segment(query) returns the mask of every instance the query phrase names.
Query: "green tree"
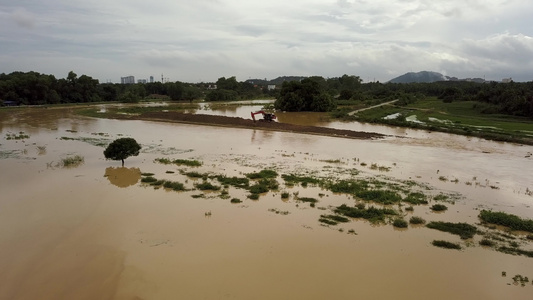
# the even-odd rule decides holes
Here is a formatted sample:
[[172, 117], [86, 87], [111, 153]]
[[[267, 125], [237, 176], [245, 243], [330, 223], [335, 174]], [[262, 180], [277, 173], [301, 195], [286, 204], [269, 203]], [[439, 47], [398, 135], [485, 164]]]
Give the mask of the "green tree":
[[124, 166], [124, 160], [131, 156], [138, 156], [141, 146], [137, 143], [135, 139], [131, 138], [120, 138], [115, 140], [110, 144], [108, 146], [103, 152], [106, 159], [118, 160], [122, 160], [122, 166]]
[[281, 89], [280, 94], [277, 98], [274, 104], [276, 109], [286, 111], [314, 111], [321, 112], [333, 110], [336, 106], [335, 102], [331, 96], [324, 89], [328, 87], [324, 83], [325, 81], [320, 77], [305, 78], [301, 81], [284, 82]]

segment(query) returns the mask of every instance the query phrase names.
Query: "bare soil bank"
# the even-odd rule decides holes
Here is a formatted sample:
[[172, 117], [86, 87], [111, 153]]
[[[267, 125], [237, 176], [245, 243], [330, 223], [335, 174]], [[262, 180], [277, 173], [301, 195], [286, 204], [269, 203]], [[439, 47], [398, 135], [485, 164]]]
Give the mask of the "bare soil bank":
[[386, 137], [386, 135], [376, 133], [338, 129], [322, 127], [297, 125], [275, 122], [259, 121], [255, 122], [251, 120], [238, 117], [232, 117], [197, 114], [190, 114], [175, 112], [147, 112], [137, 116], [130, 117], [130, 119], [173, 122], [208, 125], [256, 129], [291, 132], [348, 138], [359, 139], [377, 139]]

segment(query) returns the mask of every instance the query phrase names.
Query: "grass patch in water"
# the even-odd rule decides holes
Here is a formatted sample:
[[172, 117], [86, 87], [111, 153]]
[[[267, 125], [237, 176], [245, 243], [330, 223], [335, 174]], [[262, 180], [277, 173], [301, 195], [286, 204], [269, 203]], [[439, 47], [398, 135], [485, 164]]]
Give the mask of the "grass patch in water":
[[196, 183], [194, 186], [198, 189], [204, 191], [208, 190], [215, 191], [220, 190], [221, 187], [219, 186], [214, 185], [209, 182], [205, 181], [201, 183]]
[[495, 212], [484, 210], [482, 210], [478, 216], [483, 222], [505, 226], [513, 230], [516, 230], [529, 232], [533, 232], [533, 220], [529, 219], [523, 219], [515, 215], [509, 214], [502, 212]]
[[221, 175], [215, 177], [221, 184], [225, 185], [229, 185], [240, 188], [248, 188], [249, 186], [249, 179], [244, 177], [228, 177]]
[[477, 229], [475, 226], [465, 223], [457, 223], [437, 221], [438, 222], [431, 222], [426, 225], [426, 227], [453, 234], [458, 235], [463, 239], [468, 239], [473, 237], [477, 233]]
[[433, 200], [438, 201], [447, 201], [449, 198], [450, 197], [444, 194], [440, 194], [435, 196], [434, 195]]
[[79, 155], [74, 155], [76, 156], [68, 156], [65, 158], [61, 159], [60, 165], [64, 167], [76, 167], [84, 163], [84, 157]]
[[533, 251], [525, 250], [514, 247], [513, 247], [502, 246], [497, 248], [497, 251], [508, 254], [517, 255], [521, 255], [529, 257], [533, 257]]
[[309, 197], [298, 197], [297, 200], [300, 201], [310, 203], [316, 203], [319, 201], [315, 198]]
[[394, 227], [401, 228], [406, 228], [408, 227], [408, 223], [405, 219], [401, 218], [395, 218], [392, 224]]
[[200, 173], [195, 171], [191, 171], [189, 172], [183, 172], [182, 174], [190, 178], [201, 178], [205, 180], [208, 178], [208, 174], [206, 173]]
[[242, 201], [238, 198], [233, 198], [229, 201], [232, 203], [241, 203]]
[[367, 201], [371, 201], [385, 205], [389, 205], [397, 203], [402, 200], [401, 196], [397, 193], [393, 191], [385, 190], [369, 190], [365, 191], [361, 191], [355, 194], [357, 197]]
[[185, 189], [184, 185], [183, 184], [179, 182], [169, 181], [164, 181], [163, 186], [164, 188], [171, 189], [175, 191], [184, 191]]
[[328, 219], [334, 221], [338, 223], [346, 223], [350, 221], [351, 220], [343, 216], [337, 215], [321, 215], [320, 218], [323, 219]]
[[157, 178], [150, 176], [145, 177], [141, 178], [141, 182], [146, 183], [150, 183], [157, 182]]
[[282, 192], [281, 194], [281, 198], [284, 199], [288, 199], [290, 195], [288, 192]]
[[433, 211], [446, 211], [448, 209], [447, 206], [446, 206], [442, 204], [435, 204], [430, 207], [430, 209]]
[[384, 222], [387, 216], [393, 216], [399, 214], [395, 210], [386, 208], [378, 208], [371, 206], [367, 208], [359, 206], [354, 207], [350, 207], [345, 204], [342, 204], [334, 209], [334, 212], [341, 215], [354, 218], [362, 218], [370, 221], [373, 223], [377, 223]]
[[159, 163], [167, 165], [167, 164], [184, 165], [184, 166], [197, 167], [202, 166], [203, 163], [202, 162], [197, 160], [193, 160], [179, 159], [171, 160], [167, 158], [156, 158], [155, 161]]
[[414, 216], [410, 218], [409, 223], [412, 224], [425, 224], [426, 222], [423, 218], [415, 216]]
[[434, 240], [433, 242], [432, 240], [432, 245], [442, 248], [451, 249], [461, 250], [461, 246], [458, 244], [442, 240]]
[[30, 137], [30, 136], [21, 131], [22, 132], [16, 133], [12, 133], [10, 132], [6, 133], [5, 139], [8, 140], [18, 140], [29, 139]]
[[252, 200], [258, 200], [259, 198], [259, 194], [255, 194], [253, 193], [248, 195], [247, 194], [247, 198], [251, 199]]
[[268, 211], [273, 212], [277, 214], [283, 215], [287, 215], [291, 213], [288, 211], [282, 211], [278, 209], [268, 209]]
[[369, 184], [367, 181], [361, 180], [357, 181], [353, 180], [342, 180], [337, 182], [328, 184], [327, 188], [333, 192], [338, 193], [342, 193], [355, 194], [360, 192], [365, 191], [369, 188]]
[[490, 247], [494, 247], [496, 244], [495, 242], [489, 239], [483, 238], [485, 239], [482, 239], [479, 243], [479, 245], [484, 246]]
[[141, 176], [152, 176], [156, 174], [153, 173], [141, 173]]
[[402, 202], [411, 203], [409, 204], [417, 205], [424, 204], [428, 204], [428, 201], [426, 200], [427, 196], [422, 193], [418, 192], [413, 192], [415, 193], [409, 193], [406, 198], [403, 199]]
[[307, 176], [301, 176], [293, 174], [282, 174], [281, 176], [284, 180], [286, 183], [291, 184], [301, 183], [302, 185], [306, 185], [311, 184], [315, 185], [320, 184], [321, 180], [311, 177]]
[[320, 218], [319, 221], [320, 222], [325, 224], [334, 226], [338, 224], [339, 223], [335, 221], [330, 219], [324, 218]]
[[246, 178], [247, 177], [250, 179], [268, 179], [275, 178], [279, 175], [278, 174], [276, 171], [267, 169], [264, 169], [259, 172], [251, 173], [246, 174]]

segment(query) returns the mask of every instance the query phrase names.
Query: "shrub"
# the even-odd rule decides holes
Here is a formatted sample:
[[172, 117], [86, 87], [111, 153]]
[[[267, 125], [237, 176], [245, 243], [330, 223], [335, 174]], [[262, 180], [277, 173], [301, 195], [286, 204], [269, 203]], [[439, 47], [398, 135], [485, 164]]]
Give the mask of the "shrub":
[[289, 193], [288, 192], [285, 192], [281, 193], [281, 198], [284, 199], [288, 199], [289, 197]]

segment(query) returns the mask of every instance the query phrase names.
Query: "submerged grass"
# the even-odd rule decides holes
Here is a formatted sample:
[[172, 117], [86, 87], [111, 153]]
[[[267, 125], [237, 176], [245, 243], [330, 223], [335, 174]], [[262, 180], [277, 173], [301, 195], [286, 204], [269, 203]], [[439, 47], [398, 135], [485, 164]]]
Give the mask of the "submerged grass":
[[279, 175], [278, 174], [276, 171], [268, 169], [264, 169], [259, 172], [251, 173], [246, 174], [246, 178], [247, 177], [250, 179], [270, 179], [275, 178]]
[[430, 209], [434, 211], [446, 211], [448, 209], [447, 206], [446, 206], [442, 204], [435, 204], [431, 206]]
[[409, 223], [412, 224], [425, 224], [426, 222], [423, 218], [415, 216], [414, 216], [410, 218]]
[[84, 163], [84, 157], [79, 155], [74, 155], [76, 156], [68, 156], [65, 158], [61, 159], [60, 165], [67, 168], [70, 167], [76, 167]]
[[293, 174], [282, 174], [281, 177], [283, 178], [286, 183], [295, 185], [293, 184], [299, 183], [303, 185], [303, 186], [307, 186], [308, 184], [317, 185], [321, 183], [321, 180], [312, 177], [306, 176], [301, 176]]
[[473, 237], [477, 233], [477, 229], [475, 226], [465, 223], [457, 223], [437, 221], [438, 222], [431, 222], [426, 225], [426, 227], [437, 230], [447, 232], [452, 234], [459, 235], [463, 239], [468, 239]]
[[204, 182], [195, 184], [194, 186], [198, 189], [204, 191], [208, 190], [215, 191], [220, 190], [221, 187], [219, 186], [214, 185], [209, 182], [205, 181]]
[[409, 203], [414, 205], [427, 204], [428, 204], [428, 201], [426, 200], [427, 196], [422, 193], [418, 192], [412, 192], [414, 193], [410, 193], [401, 201], [404, 202]]
[[219, 175], [214, 177], [222, 184], [225, 185], [229, 185], [240, 188], [248, 188], [249, 186], [249, 179], [244, 177], [237, 177], [235, 176], [231, 177], [227, 177], [223, 175]]
[[349, 217], [356, 218], [362, 218], [370, 221], [376, 223], [384, 222], [387, 216], [393, 216], [399, 214], [395, 210], [386, 208], [377, 208], [373, 206], [366, 208], [359, 206], [354, 207], [350, 207], [345, 204], [342, 204], [334, 209], [335, 213]]
[[461, 250], [461, 246], [458, 244], [442, 240], [434, 240], [433, 242], [432, 240], [432, 245], [442, 248], [451, 249]]
[[162, 164], [168, 164], [183, 165], [193, 167], [197, 167], [202, 166], [203, 163], [202, 162], [197, 160], [193, 160], [179, 159], [171, 160], [167, 158], [156, 158], [155, 161]]

